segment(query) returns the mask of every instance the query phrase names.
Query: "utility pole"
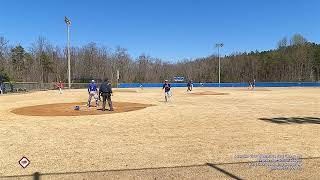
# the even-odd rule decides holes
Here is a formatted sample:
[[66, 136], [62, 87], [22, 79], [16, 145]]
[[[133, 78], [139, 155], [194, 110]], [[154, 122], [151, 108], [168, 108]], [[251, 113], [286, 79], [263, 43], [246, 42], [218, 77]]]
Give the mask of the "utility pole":
[[119, 81], [120, 77], [119, 70], [117, 70], [117, 86], [116, 87], [118, 88]]
[[217, 43], [216, 46], [217, 49], [218, 47], [218, 57], [219, 61], [218, 59], [219, 63], [219, 71], [218, 74], [219, 72], [218, 76], [219, 86], [220, 88], [221, 80], [221, 65], [220, 52], [220, 48], [221, 48], [225, 45], [222, 43]]
[[70, 90], [71, 88], [71, 67], [70, 52], [70, 28], [71, 22], [66, 16], [65, 18], [65, 22], [67, 25], [67, 46], [68, 62], [68, 84]]

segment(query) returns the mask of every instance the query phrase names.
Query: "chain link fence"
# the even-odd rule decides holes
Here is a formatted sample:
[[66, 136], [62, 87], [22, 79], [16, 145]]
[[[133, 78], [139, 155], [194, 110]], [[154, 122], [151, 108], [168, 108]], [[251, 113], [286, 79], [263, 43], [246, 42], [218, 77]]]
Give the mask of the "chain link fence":
[[[48, 83], [30, 82], [4, 82], [2, 86], [3, 92], [4, 93], [26, 92], [29, 91], [40, 91], [53, 90], [58, 89], [57, 83]], [[72, 89], [85, 89], [87, 88], [89, 83], [72, 83], [71, 86]], [[64, 87], [65, 89], [68, 88], [68, 84], [66, 83], [64, 83]], [[99, 87], [101, 83], [96, 83], [98, 87]], [[116, 85], [113, 85], [113, 87], [116, 87]]]

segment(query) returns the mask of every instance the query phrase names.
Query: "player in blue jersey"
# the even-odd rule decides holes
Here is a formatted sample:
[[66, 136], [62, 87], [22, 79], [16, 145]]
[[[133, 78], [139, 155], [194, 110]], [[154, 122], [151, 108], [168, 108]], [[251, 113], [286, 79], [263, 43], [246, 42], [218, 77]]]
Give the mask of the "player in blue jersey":
[[171, 86], [168, 82], [168, 80], [165, 80], [165, 83], [163, 84], [163, 88], [165, 92], [165, 102], [169, 102], [168, 101], [171, 96], [171, 92], [170, 89], [171, 91]]
[[188, 80], [190, 81], [187, 83], [187, 92], [191, 92], [193, 88], [193, 84], [192, 80]]
[[256, 81], [254, 78], [252, 82], [250, 79], [249, 84], [249, 85], [248, 89], [253, 90], [254, 90], [254, 89], [256, 85]]
[[98, 96], [97, 85], [96, 85], [94, 80], [92, 80], [90, 84], [88, 86], [88, 94], [89, 92], [88, 104], [87, 104], [89, 108], [91, 105], [91, 100], [93, 96], [96, 102], [96, 106], [97, 108], [99, 104], [98, 103]]
[[257, 80], [253, 79], [252, 84], [252, 89], [253, 91], [256, 85], [256, 81]]

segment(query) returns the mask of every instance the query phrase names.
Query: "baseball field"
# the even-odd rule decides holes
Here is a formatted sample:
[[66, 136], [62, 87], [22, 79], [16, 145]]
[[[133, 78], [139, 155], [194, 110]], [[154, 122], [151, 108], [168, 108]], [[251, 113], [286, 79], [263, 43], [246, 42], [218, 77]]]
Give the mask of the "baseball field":
[[[0, 95], [0, 179], [35, 179], [35, 172], [39, 173], [39, 179], [276, 179], [320, 179], [320, 88], [258, 88], [253, 91], [243, 88], [196, 88], [191, 93], [187, 93], [185, 88], [172, 88], [173, 93], [169, 102], [164, 102], [164, 95], [161, 88], [129, 89], [115, 89], [113, 98], [115, 111], [100, 111], [93, 107], [89, 108], [85, 106], [88, 96], [87, 90], [65, 90], [62, 95], [55, 91], [42, 91], [19, 94]], [[30, 163], [26, 168], [22, 168], [18, 162], [23, 157], [27, 157]], [[74, 111], [74, 106], [81, 106], [79, 111]]]

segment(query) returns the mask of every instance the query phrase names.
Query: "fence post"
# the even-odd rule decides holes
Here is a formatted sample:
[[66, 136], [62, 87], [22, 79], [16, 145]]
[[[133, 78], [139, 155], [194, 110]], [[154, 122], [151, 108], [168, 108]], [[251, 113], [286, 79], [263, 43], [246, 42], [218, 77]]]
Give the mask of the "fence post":
[[40, 180], [40, 173], [39, 172], [35, 172], [33, 175], [33, 180]]

